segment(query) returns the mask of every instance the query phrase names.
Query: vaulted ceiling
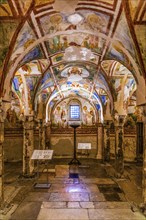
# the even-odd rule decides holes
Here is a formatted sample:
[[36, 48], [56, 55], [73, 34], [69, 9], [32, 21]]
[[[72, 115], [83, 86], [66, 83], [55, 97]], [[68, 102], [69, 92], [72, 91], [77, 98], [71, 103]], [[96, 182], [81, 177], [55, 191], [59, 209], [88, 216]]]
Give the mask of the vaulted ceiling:
[[13, 97], [14, 100], [18, 100], [22, 112], [28, 114], [32, 111], [37, 111], [38, 105], [47, 106], [52, 106], [60, 100], [70, 97], [81, 97], [87, 99], [99, 108], [103, 108], [105, 101], [110, 101], [112, 110], [114, 106], [120, 111], [118, 108], [123, 109], [121, 113], [126, 110], [124, 105], [129, 106], [130, 99], [135, 100], [135, 95], [136, 85], [140, 84], [141, 77], [146, 78], [145, 66], [146, 52], [145, 38], [146, 34], [146, 14], [145, 12], [146, 2], [142, 0], [137, 1], [133, 0], [40, 0], [0, 0], [0, 27], [1, 31], [0, 44], [0, 67], [1, 85], [0, 90], [3, 100], [8, 100]]

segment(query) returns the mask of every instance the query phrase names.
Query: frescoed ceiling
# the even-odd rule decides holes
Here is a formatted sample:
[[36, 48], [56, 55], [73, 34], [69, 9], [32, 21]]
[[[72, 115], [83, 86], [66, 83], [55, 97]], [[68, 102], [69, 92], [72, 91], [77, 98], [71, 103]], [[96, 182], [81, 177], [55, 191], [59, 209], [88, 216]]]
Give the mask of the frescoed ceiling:
[[[127, 109], [129, 101], [136, 89], [136, 85], [139, 81], [139, 77], [146, 77], [145, 68], [146, 47], [145, 42], [146, 31], [145, 24], [145, 1], [125, 0], [61, 0], [8, 0], [0, 0], [0, 26], [1, 30], [0, 45], [0, 70], [1, 82], [0, 93], [4, 100], [9, 100], [11, 90], [15, 93], [25, 114], [35, 110], [40, 103], [46, 104], [73, 96], [77, 96], [92, 100], [95, 105], [99, 104], [104, 105], [103, 100], [109, 99], [111, 103], [111, 109], [120, 100], [120, 108]], [[118, 94], [121, 88], [121, 95]]]

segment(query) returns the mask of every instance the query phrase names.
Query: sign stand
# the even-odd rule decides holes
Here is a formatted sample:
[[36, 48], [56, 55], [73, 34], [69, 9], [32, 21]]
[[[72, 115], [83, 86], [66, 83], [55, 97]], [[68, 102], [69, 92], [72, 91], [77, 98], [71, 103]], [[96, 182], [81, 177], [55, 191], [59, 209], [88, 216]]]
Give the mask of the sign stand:
[[[78, 143], [78, 149], [81, 150], [87, 150], [85, 151], [91, 150], [91, 143]], [[91, 166], [83, 165], [79, 167], [86, 168], [84, 167], [88, 168]]]
[[48, 171], [49, 160], [51, 160], [53, 155], [53, 150], [34, 150], [33, 154], [31, 158], [31, 159], [36, 160], [37, 160], [37, 179], [39, 179], [39, 161], [41, 160], [45, 160], [46, 170], [47, 170], [46, 175], [46, 183], [36, 183], [34, 184], [34, 188], [41, 188], [46, 189], [50, 188], [51, 184], [49, 184]]

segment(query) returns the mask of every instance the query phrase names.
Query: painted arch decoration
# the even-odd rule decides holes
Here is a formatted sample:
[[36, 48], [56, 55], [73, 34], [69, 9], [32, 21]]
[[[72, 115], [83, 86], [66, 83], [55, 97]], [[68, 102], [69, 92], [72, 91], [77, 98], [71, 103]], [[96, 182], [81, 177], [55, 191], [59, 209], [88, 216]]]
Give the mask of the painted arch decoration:
[[[13, 90], [19, 99], [22, 106], [26, 106], [27, 112], [38, 104], [38, 100], [46, 104], [51, 97], [57, 98], [56, 94], [59, 94], [58, 98], [65, 98], [71, 95], [75, 95], [81, 97], [93, 98], [93, 103], [95, 100], [94, 93], [99, 95], [97, 103], [105, 103], [108, 97], [113, 101], [112, 88], [118, 97], [118, 86], [122, 81], [115, 72], [119, 67], [119, 71], [125, 75], [123, 87], [126, 92], [123, 96], [125, 100], [129, 100], [135, 92], [136, 85], [131, 76], [122, 70], [116, 62], [120, 62], [124, 66], [133, 74], [137, 83], [144, 72], [142, 64], [141, 48], [138, 49], [136, 36], [140, 42], [142, 38], [137, 33], [137, 28], [132, 29], [133, 22], [142, 22], [137, 21], [138, 17], [128, 18], [127, 10], [125, 6], [129, 6], [132, 1], [128, 0], [115, 0], [110, 1], [106, 0], [103, 2], [89, 0], [84, 5], [84, 1], [78, 0], [75, 6], [75, 11], [69, 14], [59, 12], [55, 8], [54, 0], [33, 1], [27, 0], [25, 2], [21, 0], [15, 1], [10, 5], [8, 1], [2, 0], [3, 12], [3, 20], [8, 14], [10, 20], [9, 29], [11, 33], [8, 34], [5, 45], [2, 48], [2, 59], [0, 64], [3, 69], [1, 75], [1, 94], [5, 100], [9, 100], [10, 91], [12, 86]], [[40, 67], [40, 73], [36, 76], [29, 71], [24, 71], [24, 68], [32, 69], [32, 65], [35, 65], [33, 60], [36, 59], [36, 65]], [[110, 64], [104, 63], [107, 59], [112, 60]], [[3, 31], [5, 28], [4, 24], [0, 24]], [[11, 22], [11, 17], [16, 19]], [[135, 9], [135, 14], [138, 6], [138, 3]], [[6, 32], [4, 30], [3, 37]], [[33, 72], [37, 71], [34, 68]], [[35, 103], [28, 103], [35, 101]], [[17, 2], [19, 2], [19, 8]], [[13, 5], [13, 11], [11, 5]]]

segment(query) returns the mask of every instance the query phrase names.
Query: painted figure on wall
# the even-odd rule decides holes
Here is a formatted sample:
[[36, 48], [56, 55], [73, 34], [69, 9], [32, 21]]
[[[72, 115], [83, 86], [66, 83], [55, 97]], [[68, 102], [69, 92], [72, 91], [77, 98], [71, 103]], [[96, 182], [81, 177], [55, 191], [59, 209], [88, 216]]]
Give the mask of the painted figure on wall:
[[85, 104], [83, 107], [83, 118], [82, 116], [83, 120], [83, 124], [86, 125], [92, 126], [93, 125], [95, 121], [94, 117], [94, 113], [92, 107], [90, 107], [89, 111], [88, 108]]
[[[57, 105], [52, 114], [52, 125], [55, 127], [66, 128], [68, 126], [69, 116], [69, 109], [71, 99], [68, 99], [63, 101]], [[89, 126], [94, 126], [96, 121], [96, 114], [94, 109], [89, 102], [83, 99], [80, 98], [78, 99], [80, 103], [81, 115], [82, 125]]]

